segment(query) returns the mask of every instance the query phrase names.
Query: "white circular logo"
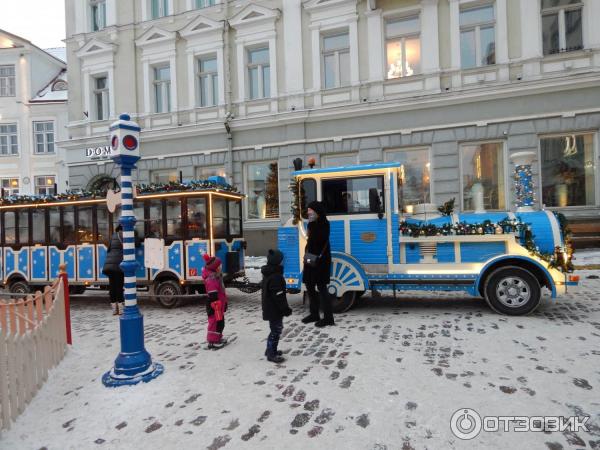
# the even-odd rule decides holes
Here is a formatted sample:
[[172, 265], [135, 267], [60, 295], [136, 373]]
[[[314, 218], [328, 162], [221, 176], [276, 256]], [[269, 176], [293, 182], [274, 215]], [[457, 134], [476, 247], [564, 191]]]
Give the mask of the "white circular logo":
[[456, 411], [451, 418], [451, 429], [454, 435], [460, 439], [465, 440], [469, 440], [475, 438], [480, 433], [482, 426], [482, 420], [478, 413], [472, 409], [467, 408], [463, 408]]

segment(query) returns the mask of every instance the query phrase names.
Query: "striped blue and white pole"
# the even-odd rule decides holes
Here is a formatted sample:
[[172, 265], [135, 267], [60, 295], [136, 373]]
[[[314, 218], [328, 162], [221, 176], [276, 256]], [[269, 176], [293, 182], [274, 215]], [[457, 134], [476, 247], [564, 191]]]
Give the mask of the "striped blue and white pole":
[[131, 173], [140, 157], [139, 144], [140, 127], [126, 114], [122, 114], [119, 119], [110, 126], [111, 158], [121, 169], [121, 216], [119, 221], [123, 229], [123, 260], [120, 266], [124, 274], [124, 299], [125, 307], [124, 312], [120, 319], [120, 333], [121, 351], [115, 360], [115, 366], [103, 375], [102, 380], [104, 385], [108, 387], [137, 384], [141, 381], [146, 382], [158, 377], [165, 370], [160, 363], [153, 362], [150, 355], [145, 349], [144, 342], [143, 318], [137, 305], [136, 273], [138, 265], [136, 259], [134, 227], [136, 222], [136, 218], [133, 211], [133, 189]]

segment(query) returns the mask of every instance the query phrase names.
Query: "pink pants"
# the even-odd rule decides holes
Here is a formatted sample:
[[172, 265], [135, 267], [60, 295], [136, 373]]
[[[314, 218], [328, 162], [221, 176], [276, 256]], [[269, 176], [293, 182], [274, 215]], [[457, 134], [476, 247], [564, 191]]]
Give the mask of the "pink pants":
[[219, 321], [216, 319], [216, 315], [212, 314], [214, 315], [208, 316], [207, 339], [207, 343], [217, 343], [221, 342], [222, 336], [222, 332], [224, 328], [224, 319]]

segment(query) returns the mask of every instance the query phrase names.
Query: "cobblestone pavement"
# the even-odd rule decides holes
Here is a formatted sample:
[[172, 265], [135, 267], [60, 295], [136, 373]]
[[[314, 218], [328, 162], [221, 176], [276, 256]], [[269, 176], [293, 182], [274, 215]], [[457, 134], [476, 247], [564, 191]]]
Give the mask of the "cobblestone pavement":
[[[360, 449], [537, 448], [546, 449], [579, 448], [600, 449], [600, 280], [595, 272], [587, 272], [578, 293], [554, 301], [546, 297], [540, 310], [528, 317], [506, 317], [491, 312], [483, 300], [456, 294], [431, 296], [402, 294], [397, 298], [367, 298], [353, 311], [336, 316], [337, 326], [320, 330], [300, 323], [304, 312], [300, 296], [289, 296], [295, 314], [286, 320], [281, 347], [288, 361], [278, 366], [267, 362], [263, 355], [268, 325], [260, 319], [260, 294], [248, 295], [229, 290], [231, 306], [226, 319], [226, 333], [234, 342], [219, 351], [204, 350], [205, 311], [200, 300], [167, 311], [146, 300], [141, 302], [145, 320], [146, 346], [155, 360], [165, 364], [165, 374], [148, 384], [106, 390], [99, 381], [118, 353], [118, 321], [110, 315], [105, 298], [79, 298], [72, 306], [74, 346], [11, 430], [0, 438], [0, 448], [145, 448], [233, 448], [331, 448]], [[460, 408], [473, 408], [482, 416], [500, 415], [511, 416], [591, 415], [587, 432], [482, 432], [472, 441], [460, 441], [450, 430], [450, 416]]]

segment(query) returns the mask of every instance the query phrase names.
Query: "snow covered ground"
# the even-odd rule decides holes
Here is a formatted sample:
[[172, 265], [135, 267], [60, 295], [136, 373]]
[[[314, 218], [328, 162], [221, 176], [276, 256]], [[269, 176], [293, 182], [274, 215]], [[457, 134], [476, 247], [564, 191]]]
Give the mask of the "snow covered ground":
[[580, 249], [575, 251], [573, 262], [575, 266], [585, 266], [596, 265], [600, 266], [600, 249], [596, 248], [589, 249]]
[[[119, 349], [118, 320], [110, 314], [106, 299], [90, 297], [73, 302], [73, 344], [62, 363], [52, 371], [47, 382], [9, 431], [0, 436], [1, 449], [219, 449], [259, 448], [264, 449], [422, 449], [505, 448], [526, 449], [600, 448], [600, 272], [582, 272], [582, 288], [555, 302], [547, 297], [539, 311], [528, 317], [504, 317], [491, 312], [483, 301], [459, 294], [433, 296], [404, 294], [398, 298], [368, 298], [352, 311], [336, 316], [337, 326], [321, 330], [299, 322], [305, 312], [299, 295], [289, 297], [295, 314], [286, 320], [282, 347], [288, 360], [282, 365], [272, 365], [263, 356], [267, 326], [261, 319], [259, 293], [248, 295], [230, 289], [230, 305], [225, 332], [234, 342], [220, 351], [203, 350], [206, 318], [202, 302], [191, 302], [170, 311], [143, 300], [141, 306], [145, 321], [146, 346], [155, 360], [165, 364], [165, 374], [147, 384], [107, 390], [101, 383], [101, 375], [111, 367]], [[588, 432], [482, 433], [471, 441], [461, 441], [450, 433], [450, 416], [460, 408], [471, 408], [483, 415], [591, 415]]]
[[246, 256], [245, 259], [245, 271], [246, 275], [251, 282], [261, 282], [262, 276], [260, 270], [261, 267], [266, 264], [266, 257], [258, 257]]

